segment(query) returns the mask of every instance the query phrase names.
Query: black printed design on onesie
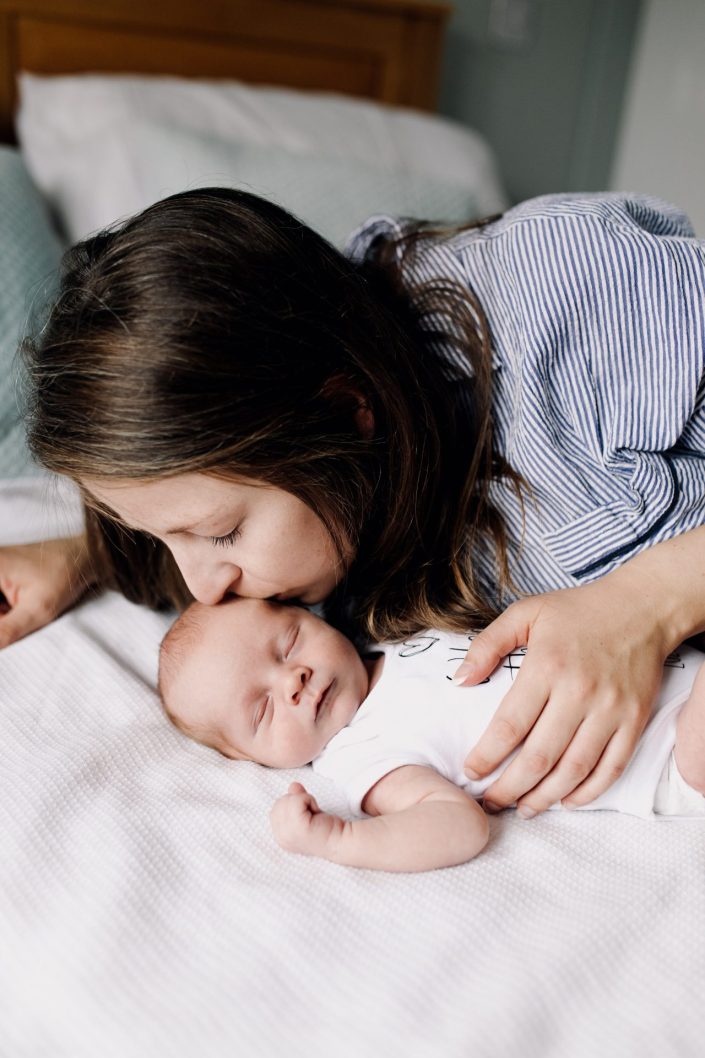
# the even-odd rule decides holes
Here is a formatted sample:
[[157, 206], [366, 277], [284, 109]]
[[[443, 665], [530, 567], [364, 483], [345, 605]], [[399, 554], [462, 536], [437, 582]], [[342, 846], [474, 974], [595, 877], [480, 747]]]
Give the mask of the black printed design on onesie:
[[[397, 655], [401, 659], [408, 659], [430, 651], [441, 641], [441, 637], [431, 634], [424, 634], [405, 640], [401, 645]], [[448, 655], [444, 660], [445, 665], [452, 667], [451, 673], [445, 675], [445, 679], [452, 682], [453, 676], [459, 665], [463, 660], [467, 651], [467, 646], [457, 646], [447, 645]], [[477, 633], [469, 633], [466, 637], [468, 645], [475, 639]], [[479, 685], [489, 683], [492, 677], [488, 676]], [[514, 676], [514, 666], [512, 670], [512, 680]]]

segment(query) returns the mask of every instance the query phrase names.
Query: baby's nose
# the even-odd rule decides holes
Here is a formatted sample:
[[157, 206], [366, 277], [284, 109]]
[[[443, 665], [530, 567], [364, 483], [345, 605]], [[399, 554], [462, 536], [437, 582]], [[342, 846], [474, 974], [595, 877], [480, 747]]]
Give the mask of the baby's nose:
[[287, 675], [286, 686], [286, 695], [290, 703], [299, 705], [305, 697], [305, 689], [310, 678], [310, 670], [303, 666], [298, 666]]

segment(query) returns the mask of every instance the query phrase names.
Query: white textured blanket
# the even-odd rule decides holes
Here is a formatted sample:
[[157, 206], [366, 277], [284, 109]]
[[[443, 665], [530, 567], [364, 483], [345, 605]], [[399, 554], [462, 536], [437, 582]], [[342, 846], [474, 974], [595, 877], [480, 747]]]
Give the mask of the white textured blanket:
[[[357, 871], [283, 853], [269, 835], [268, 808], [295, 775], [229, 761], [183, 738], [163, 718], [154, 690], [157, 646], [169, 620], [106, 594], [0, 654], [0, 1058], [224, 1058], [232, 1055], [298, 1058], [484, 1058], [701, 1057], [705, 1051], [705, 823], [698, 820], [647, 822], [606, 813], [574, 816], [556, 813], [524, 823], [509, 812], [493, 820], [490, 846], [475, 862], [416, 877]], [[0, 534], [3, 542], [40, 536], [49, 524], [34, 482], [0, 485]], [[342, 807], [332, 789], [308, 770], [300, 774], [326, 807]]]

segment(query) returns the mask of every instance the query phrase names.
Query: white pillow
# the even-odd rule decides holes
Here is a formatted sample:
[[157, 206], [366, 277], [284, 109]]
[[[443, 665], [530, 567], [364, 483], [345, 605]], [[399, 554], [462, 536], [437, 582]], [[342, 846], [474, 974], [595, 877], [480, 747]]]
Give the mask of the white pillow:
[[54, 200], [70, 239], [76, 240], [173, 193], [191, 188], [221, 185], [242, 188], [278, 202], [342, 249], [352, 230], [376, 211], [452, 223], [467, 221], [478, 215], [475, 198], [467, 187], [400, 169], [383, 169], [354, 160], [298, 154], [277, 147], [229, 143], [142, 120], [131, 126], [116, 127], [97, 135], [81, 153], [83, 165], [73, 181], [59, 188]]
[[[151, 176], [135, 154], [163, 125], [162, 146], [193, 186], [204, 181], [208, 173], [223, 172], [231, 183], [266, 179], [264, 148], [284, 149], [302, 160], [298, 170], [310, 172], [315, 157], [328, 160], [330, 174], [345, 169], [345, 163], [362, 163], [360, 182], [372, 192], [375, 171], [384, 174], [378, 199], [371, 198], [367, 212], [417, 213], [404, 205], [406, 198], [417, 202], [424, 180], [434, 186], [434, 203], [440, 187], [450, 186], [450, 198], [457, 209], [457, 193], [466, 193], [477, 216], [502, 210], [507, 203], [496, 174], [493, 156], [480, 136], [452, 122], [418, 112], [330, 94], [247, 86], [233, 83], [188, 81], [176, 78], [90, 75], [53, 77], [20, 75], [20, 106], [17, 125], [23, 156], [35, 181], [54, 207], [71, 241], [147, 204], [144, 193], [158, 182], [165, 192], [179, 189], [175, 180], [163, 180], [163, 165]], [[398, 204], [389, 201], [390, 189], [401, 186], [400, 174], [406, 174], [407, 189]], [[253, 149], [239, 154], [242, 172], [232, 169], [236, 154], [227, 151], [227, 145]], [[352, 228], [360, 217], [343, 222]], [[282, 158], [275, 159], [282, 173]]]

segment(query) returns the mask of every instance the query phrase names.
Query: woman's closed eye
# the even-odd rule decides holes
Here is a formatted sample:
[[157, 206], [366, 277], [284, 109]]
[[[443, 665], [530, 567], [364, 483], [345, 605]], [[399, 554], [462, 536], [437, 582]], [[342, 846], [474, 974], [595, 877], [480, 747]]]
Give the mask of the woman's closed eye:
[[216, 546], [221, 546], [223, 547], [232, 546], [241, 534], [241, 531], [239, 527], [235, 527], [231, 532], [219, 537], [211, 537], [211, 543]]

